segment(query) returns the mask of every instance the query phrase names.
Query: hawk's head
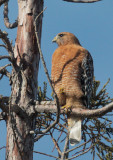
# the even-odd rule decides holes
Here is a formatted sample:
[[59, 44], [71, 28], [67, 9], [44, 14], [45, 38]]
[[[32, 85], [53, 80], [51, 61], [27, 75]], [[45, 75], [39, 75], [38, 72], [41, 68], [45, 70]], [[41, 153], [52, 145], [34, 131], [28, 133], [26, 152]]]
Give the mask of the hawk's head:
[[58, 45], [58, 46], [70, 44], [76, 44], [80, 45], [80, 43], [78, 39], [76, 38], [74, 34], [67, 32], [62, 32], [58, 34], [57, 34], [55, 38], [54, 36], [54, 40], [53, 38], [52, 42], [56, 42]]

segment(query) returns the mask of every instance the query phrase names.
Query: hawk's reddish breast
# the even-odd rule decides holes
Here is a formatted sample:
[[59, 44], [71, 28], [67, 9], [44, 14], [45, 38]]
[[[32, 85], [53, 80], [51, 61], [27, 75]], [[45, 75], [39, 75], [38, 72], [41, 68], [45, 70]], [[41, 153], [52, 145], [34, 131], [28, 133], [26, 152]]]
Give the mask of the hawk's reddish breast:
[[[89, 52], [81, 46], [78, 39], [71, 33], [66, 32], [62, 32], [57, 35], [52, 41], [57, 43], [59, 47], [57, 48], [53, 54], [52, 61], [52, 74], [51, 72], [52, 79], [52, 83], [57, 94], [59, 100], [59, 104], [62, 106], [65, 105], [65, 108], [73, 107], [74, 108], [80, 108], [87, 107], [89, 103], [91, 95], [92, 86], [93, 78], [93, 61], [91, 56]], [[69, 135], [70, 143], [73, 145], [81, 141], [81, 118], [71, 116], [68, 116], [68, 123]]]

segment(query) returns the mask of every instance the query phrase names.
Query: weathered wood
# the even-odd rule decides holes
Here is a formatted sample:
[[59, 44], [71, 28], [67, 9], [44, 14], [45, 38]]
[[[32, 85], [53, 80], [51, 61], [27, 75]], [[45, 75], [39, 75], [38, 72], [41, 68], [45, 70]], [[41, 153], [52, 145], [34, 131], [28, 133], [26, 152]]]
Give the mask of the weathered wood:
[[[14, 112], [22, 117], [27, 118], [33, 117], [32, 116], [32, 115], [40, 113], [57, 113], [57, 107], [55, 101], [41, 101], [43, 102], [36, 101], [34, 105], [30, 105], [29, 108], [26, 109], [26, 112], [21, 108], [17, 105], [15, 105], [15, 104], [10, 107], [12, 108], [10, 108], [12, 112]], [[68, 109], [68, 113], [69, 112], [74, 116], [82, 117], [86, 118], [91, 117], [89, 118], [96, 117], [100, 117], [104, 115], [109, 112], [112, 112], [113, 108], [113, 102], [110, 103], [101, 108], [95, 109], [87, 109], [83, 108], [85, 109], [79, 108], [72, 108]], [[5, 113], [7, 114], [9, 111], [8, 105], [3, 105], [1, 100], [1, 104], [0, 107], [4, 112]], [[64, 110], [62, 107], [60, 113], [63, 114], [67, 114], [67, 110]]]
[[[104, 115], [109, 112], [112, 112], [113, 108], [113, 102], [110, 103], [105, 106], [101, 108], [95, 109], [87, 109], [83, 108], [85, 109], [79, 108], [72, 108], [68, 109], [68, 113], [69, 111], [73, 116], [86, 118], [87, 116], [87, 118], [90, 117], [90, 118], [95, 117], [100, 117]], [[56, 105], [54, 101], [42, 101], [40, 104], [40, 106], [38, 102], [37, 102], [35, 106], [35, 110], [36, 112], [47, 113], [56, 113], [57, 111]], [[62, 109], [61, 110], [61, 114], [65, 113], [66, 115], [67, 111], [63, 109]]]
[[[39, 58], [39, 54], [35, 35], [34, 26], [34, 20], [37, 15], [43, 10], [43, 1], [41, 0], [23, 0], [25, 1], [18, 0], [19, 15], [18, 18], [18, 25], [17, 36], [14, 50], [15, 64], [12, 73], [12, 91], [10, 100], [10, 104], [18, 104], [20, 108], [24, 109], [24, 112], [29, 106], [29, 102], [30, 104], [31, 99], [36, 99], [37, 91], [37, 78], [38, 72]], [[11, 115], [7, 117], [7, 135], [6, 156], [6, 160], [32, 160], [33, 158], [33, 148], [34, 144], [33, 137], [29, 132], [34, 129], [35, 117], [26, 118], [23, 118], [15, 113], [12, 113], [9, 109], [9, 114]], [[42, 17], [41, 15], [37, 23], [37, 27], [39, 39], [41, 39]]]

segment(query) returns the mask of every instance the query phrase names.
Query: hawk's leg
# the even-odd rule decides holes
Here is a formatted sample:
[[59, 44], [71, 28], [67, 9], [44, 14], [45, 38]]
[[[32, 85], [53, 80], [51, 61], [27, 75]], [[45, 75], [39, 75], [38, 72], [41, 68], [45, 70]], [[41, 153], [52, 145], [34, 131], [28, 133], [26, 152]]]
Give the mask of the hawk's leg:
[[65, 105], [60, 108], [66, 111], [67, 114], [70, 110], [71, 110], [72, 106], [68, 105]]

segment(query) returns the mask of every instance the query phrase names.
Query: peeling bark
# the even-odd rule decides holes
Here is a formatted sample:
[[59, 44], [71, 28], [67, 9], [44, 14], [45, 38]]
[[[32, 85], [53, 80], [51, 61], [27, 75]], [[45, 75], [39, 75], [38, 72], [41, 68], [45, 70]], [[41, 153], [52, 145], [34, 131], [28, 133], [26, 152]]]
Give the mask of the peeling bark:
[[[37, 91], [37, 78], [38, 72], [39, 58], [39, 54], [38, 50], [37, 45], [34, 28], [34, 20], [37, 15], [43, 10], [43, 1], [41, 0], [23, 0], [25, 1], [18, 0], [19, 13], [18, 22], [18, 26], [17, 35], [14, 52], [15, 62], [14, 69], [13, 67], [12, 74], [12, 91], [10, 100], [10, 104], [18, 104], [20, 108], [22, 108], [25, 112], [31, 102], [31, 99], [34, 100], [36, 99]], [[33, 148], [34, 144], [33, 137], [29, 132], [34, 129], [35, 123], [35, 117], [25, 118], [20, 118], [22, 117], [16, 114], [17, 113], [10, 112], [9, 116], [7, 118], [7, 135], [6, 156], [6, 160], [32, 160], [33, 158]], [[39, 39], [41, 39], [42, 17], [42, 15], [38, 20], [37, 24], [37, 28], [39, 35]]]

